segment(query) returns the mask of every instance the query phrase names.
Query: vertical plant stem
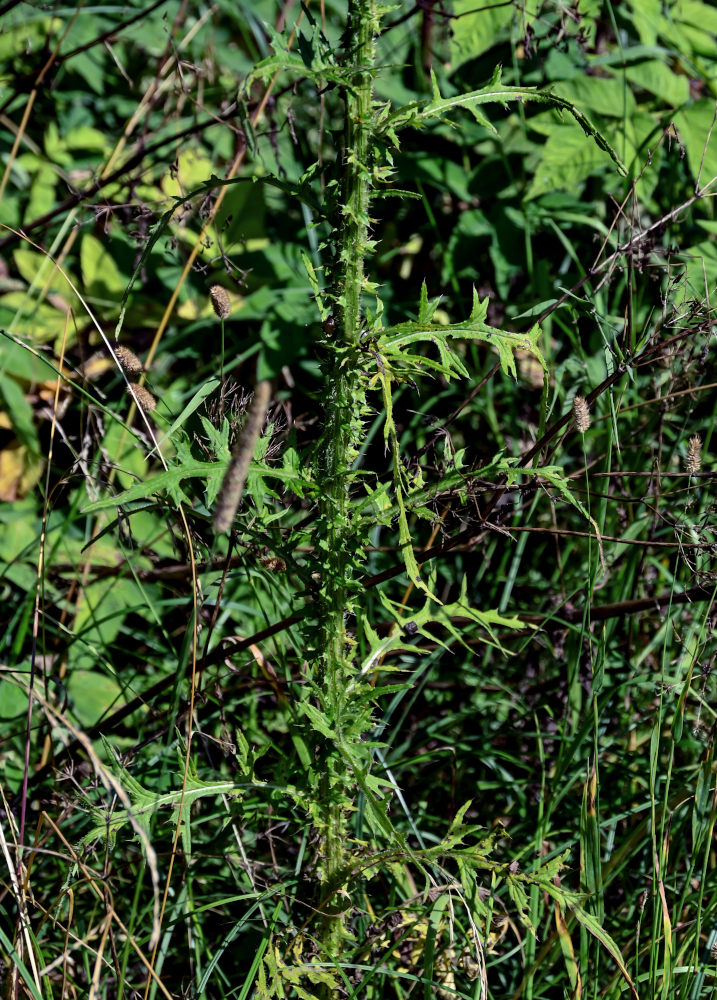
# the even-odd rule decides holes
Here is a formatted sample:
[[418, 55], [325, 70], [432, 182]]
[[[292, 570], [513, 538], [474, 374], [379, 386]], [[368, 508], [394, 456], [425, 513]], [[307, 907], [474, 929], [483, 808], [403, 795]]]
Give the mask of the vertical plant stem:
[[332, 291], [341, 319], [329, 347], [327, 400], [321, 450], [324, 467], [321, 515], [324, 551], [317, 682], [321, 708], [337, 735], [334, 744], [327, 747], [318, 788], [321, 844], [321, 907], [324, 914], [319, 939], [327, 958], [339, 961], [342, 943], [344, 899], [336, 898], [345, 862], [348, 808], [354, 795], [351, 776], [347, 774], [339, 746], [342, 740], [342, 721], [351, 707], [345, 702], [352, 657], [346, 634], [346, 619], [352, 613], [351, 574], [358, 550], [356, 536], [350, 522], [351, 469], [361, 442], [365, 392], [357, 356], [362, 326], [362, 293], [364, 289], [364, 261], [369, 249], [368, 231], [371, 176], [369, 157], [372, 108], [372, 72], [378, 23], [377, 0], [350, 0], [345, 46], [350, 85], [346, 90], [346, 144], [343, 153], [344, 170], [338, 218], [334, 233], [337, 270]]

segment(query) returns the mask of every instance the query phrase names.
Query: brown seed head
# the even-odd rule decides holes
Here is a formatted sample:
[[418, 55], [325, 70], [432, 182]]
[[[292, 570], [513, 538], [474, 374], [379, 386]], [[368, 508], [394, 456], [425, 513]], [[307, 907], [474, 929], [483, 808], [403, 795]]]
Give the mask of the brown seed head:
[[576, 426], [579, 433], [583, 434], [590, 428], [590, 416], [589, 407], [583, 396], [575, 395], [573, 403], [573, 414]]
[[122, 368], [128, 375], [135, 376], [141, 374], [143, 370], [142, 362], [139, 359], [130, 349], [122, 345], [118, 345], [114, 347], [114, 353]]
[[261, 566], [270, 572], [275, 573], [282, 573], [286, 572], [286, 563], [281, 557], [269, 555], [263, 555], [259, 561]]
[[144, 387], [135, 383], [130, 383], [129, 390], [138, 406], [146, 413], [156, 410], [157, 402], [154, 396]]
[[688, 474], [695, 475], [700, 471], [702, 462], [701, 455], [702, 441], [700, 435], [694, 435], [689, 439], [687, 455], [685, 461], [685, 467]]
[[231, 309], [231, 303], [229, 295], [226, 289], [222, 286], [217, 284], [212, 286], [209, 291], [210, 298], [215, 314], [221, 319], [225, 319], [230, 315]]

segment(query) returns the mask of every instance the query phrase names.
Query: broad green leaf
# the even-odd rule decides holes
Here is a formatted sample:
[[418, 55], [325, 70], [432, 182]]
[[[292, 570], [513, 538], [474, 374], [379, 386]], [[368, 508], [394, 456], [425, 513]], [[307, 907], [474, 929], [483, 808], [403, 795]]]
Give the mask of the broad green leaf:
[[689, 90], [689, 81], [687, 76], [673, 72], [671, 68], [663, 62], [658, 60], [648, 60], [625, 67], [624, 72], [626, 77], [635, 88], [648, 91], [665, 103], [673, 107], [680, 107], [688, 101], [690, 95]]
[[540, 159], [531, 183], [526, 194], [526, 199], [531, 200], [559, 190], [573, 190], [588, 177], [604, 170], [604, 154], [595, 146], [585, 142], [584, 137], [568, 124], [563, 124], [553, 129], [545, 144], [540, 149]]
[[[500, 32], [509, 27], [514, 17], [514, 11], [509, 4], [476, 5], [472, 0], [454, 0], [452, 11], [456, 19], [450, 38], [450, 59], [452, 67], [457, 68], [467, 61], [475, 59], [492, 47], [501, 36]], [[526, 7], [523, 12], [529, 20], [530, 14]]]
[[[144, 608], [147, 596], [131, 577], [114, 579], [109, 577], [86, 584], [82, 589], [73, 629], [76, 638], [70, 649], [71, 662], [74, 669], [92, 669], [97, 659], [97, 650], [109, 651], [118, 637], [126, 616], [134, 610]], [[81, 721], [86, 722], [88, 717], [103, 697], [116, 694], [118, 690], [111, 681], [102, 691], [89, 691], [85, 688], [80, 694], [81, 698], [88, 694], [88, 703], [82, 708], [87, 710]], [[102, 707], [103, 712], [112, 706], [106, 701]], [[91, 721], [97, 721], [97, 715]]]
[[[81, 655], [72, 657], [73, 666], [69, 673], [67, 681], [67, 690], [72, 714], [85, 727], [92, 727], [103, 717], [124, 703], [122, 689], [117, 680], [107, 673], [97, 669], [84, 669], [75, 665], [90, 657], [83, 657], [84, 650], [77, 643], [74, 648]], [[107, 643], [111, 638], [106, 629], [107, 635], [102, 637], [102, 648], [107, 649]], [[103, 606], [98, 611], [99, 616], [111, 612], [108, 607]], [[87, 641], [93, 641], [94, 636], [90, 635]], [[116, 633], [117, 629], [113, 627], [111, 631]]]
[[34, 420], [33, 409], [19, 383], [8, 375], [0, 373], [0, 406], [6, 413], [18, 438], [34, 457], [41, 455], [41, 449]]
[[214, 166], [208, 156], [204, 155], [198, 150], [190, 146], [180, 153], [177, 160], [177, 168], [172, 175], [166, 173], [162, 181], [163, 190], [170, 196], [180, 198], [186, 195], [187, 191], [206, 182], [214, 172]]
[[[681, 140], [687, 150], [687, 158], [693, 178], [698, 181], [701, 188], [717, 177], [717, 131], [714, 127], [714, 102], [711, 98], [696, 101], [676, 113], [674, 121]], [[714, 191], [714, 184], [710, 190]]]
[[632, 20], [642, 42], [647, 45], [652, 46], [656, 43], [659, 32], [662, 9], [661, 0], [626, 0], [626, 7], [631, 9]]
[[83, 286], [83, 290], [89, 297], [114, 302], [118, 310], [127, 281], [121, 274], [110, 252], [110, 244], [101, 242], [90, 233], [86, 233], [82, 240], [80, 257]]
[[[663, 7], [663, 15], [660, 21], [660, 33], [671, 45], [690, 59], [694, 60], [695, 56], [702, 56], [713, 61], [717, 55], [717, 11], [713, 4], [704, 3], [699, 0], [674, 0]], [[711, 76], [715, 79], [715, 72], [713, 67]]]
[[75, 151], [90, 151], [104, 155], [109, 149], [110, 139], [108, 133], [98, 128], [86, 125], [80, 125], [69, 130], [63, 138], [67, 149]]
[[556, 85], [555, 92], [576, 106], [606, 117], [629, 118], [635, 111], [635, 99], [632, 92], [624, 80], [614, 76], [599, 76], [582, 74], [569, 80], [563, 81]]
[[44, 161], [40, 161], [34, 174], [29, 199], [26, 210], [27, 217], [34, 218], [43, 215], [52, 210], [56, 203], [57, 195], [58, 171], [51, 165]]
[[16, 719], [24, 714], [26, 715], [28, 707], [28, 694], [26, 690], [6, 678], [0, 681], [0, 720]]

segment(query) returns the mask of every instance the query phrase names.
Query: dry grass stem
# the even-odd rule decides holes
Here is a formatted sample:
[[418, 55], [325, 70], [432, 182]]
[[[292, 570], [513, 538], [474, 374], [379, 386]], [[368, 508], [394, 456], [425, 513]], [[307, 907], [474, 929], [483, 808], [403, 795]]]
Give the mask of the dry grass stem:
[[215, 533], [226, 532], [232, 525], [245, 485], [251, 460], [253, 456], [256, 443], [261, 431], [270, 398], [270, 382], [265, 380], [258, 383], [256, 387], [253, 400], [240, 436], [234, 448], [217, 500], [213, 521]]

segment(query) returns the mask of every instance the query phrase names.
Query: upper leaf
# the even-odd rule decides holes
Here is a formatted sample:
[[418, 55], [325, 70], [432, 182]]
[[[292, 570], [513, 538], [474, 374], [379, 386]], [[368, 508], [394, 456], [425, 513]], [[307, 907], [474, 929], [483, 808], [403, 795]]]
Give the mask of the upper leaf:
[[497, 67], [489, 83], [482, 88], [463, 94], [457, 94], [447, 98], [442, 97], [435, 73], [431, 72], [433, 94], [431, 100], [411, 103], [386, 116], [381, 125], [382, 130], [395, 141], [397, 131], [408, 126], [420, 128], [433, 119], [445, 120], [447, 114], [456, 109], [465, 109], [471, 112], [479, 123], [495, 133], [496, 129], [479, 108], [483, 105], [493, 103], [505, 104], [510, 101], [530, 101], [549, 105], [560, 112], [564, 111], [571, 115], [586, 134], [613, 159], [621, 173], [626, 173], [625, 168], [616, 152], [607, 140], [592, 123], [572, 102], [547, 90], [540, 91], [530, 87], [516, 87], [503, 85], [501, 78], [501, 68]]

